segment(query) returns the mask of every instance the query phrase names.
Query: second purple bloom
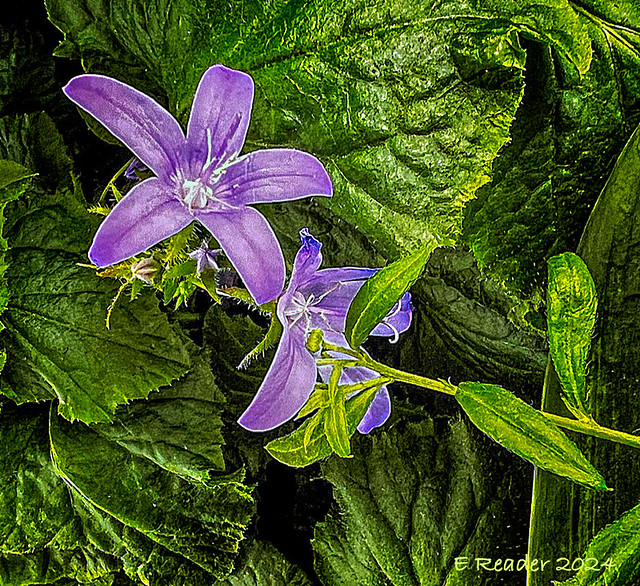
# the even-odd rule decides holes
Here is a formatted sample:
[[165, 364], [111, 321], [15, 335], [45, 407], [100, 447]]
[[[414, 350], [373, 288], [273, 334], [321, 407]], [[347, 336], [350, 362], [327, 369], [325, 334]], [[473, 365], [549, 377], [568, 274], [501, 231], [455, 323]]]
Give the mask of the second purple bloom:
[[[242, 426], [253, 431], [265, 431], [275, 428], [295, 416], [313, 392], [318, 373], [314, 356], [306, 349], [306, 339], [312, 329], [321, 329], [327, 342], [344, 347], [348, 346], [344, 333], [346, 315], [351, 302], [362, 285], [378, 269], [364, 268], [337, 268], [318, 270], [322, 260], [320, 243], [303, 228], [301, 232], [302, 246], [297, 254], [288, 287], [277, 302], [277, 316], [283, 327], [283, 334], [271, 366], [252, 403], [238, 420]], [[386, 318], [372, 331], [371, 335], [397, 338], [398, 334], [409, 328], [412, 314], [409, 293], [406, 293]], [[383, 387], [378, 393], [358, 429], [365, 434], [386, 420], [390, 412], [390, 401], [387, 389]], [[362, 367], [353, 367], [343, 370], [341, 383], [359, 382], [376, 377], [377, 373]], [[320, 375], [326, 376], [331, 367], [321, 367]]]

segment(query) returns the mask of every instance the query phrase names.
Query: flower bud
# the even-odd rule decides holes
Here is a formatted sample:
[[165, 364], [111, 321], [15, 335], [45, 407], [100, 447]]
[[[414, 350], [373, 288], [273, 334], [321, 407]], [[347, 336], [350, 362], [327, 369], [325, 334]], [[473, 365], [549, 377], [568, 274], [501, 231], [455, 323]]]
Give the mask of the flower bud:
[[152, 283], [154, 277], [160, 268], [160, 264], [152, 258], [144, 258], [134, 263], [131, 267], [131, 272], [133, 276], [147, 283]]
[[322, 345], [323, 339], [323, 335], [321, 329], [313, 329], [310, 333], [307, 339], [306, 344], [306, 348], [312, 353], [319, 351]]

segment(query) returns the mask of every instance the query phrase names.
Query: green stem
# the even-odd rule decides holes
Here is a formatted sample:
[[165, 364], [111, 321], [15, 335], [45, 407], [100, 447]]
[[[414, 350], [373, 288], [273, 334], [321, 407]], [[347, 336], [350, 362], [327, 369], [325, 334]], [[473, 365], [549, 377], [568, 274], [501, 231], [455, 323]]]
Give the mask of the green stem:
[[552, 421], [558, 426], [572, 431], [615, 442], [637, 448], [640, 448], [640, 436], [633, 435], [603, 427], [592, 421], [582, 421], [565, 418], [557, 415], [541, 411], [543, 415]]
[[[399, 381], [454, 396], [457, 388], [454, 384], [439, 380], [435, 380], [401, 371], [382, 364], [374, 360], [363, 350], [355, 350], [332, 345], [325, 341], [322, 346], [324, 351], [337, 352], [351, 356], [358, 360], [359, 365], [365, 366], [394, 381]], [[585, 421], [571, 419], [545, 412], [539, 411], [546, 417], [560, 427], [576, 432], [630, 446], [640, 449], [640, 437], [604, 427], [591, 420]], [[328, 364], [335, 363], [348, 364], [348, 360], [333, 358], [324, 358], [322, 362]]]
[[337, 352], [357, 358], [361, 365], [370, 368], [378, 373], [395, 381], [403, 382], [450, 395], [455, 395], [457, 387], [444, 381], [436, 380], [404, 372], [390, 367], [380, 363], [371, 358], [366, 352], [332, 345], [324, 340], [322, 347], [324, 351]]

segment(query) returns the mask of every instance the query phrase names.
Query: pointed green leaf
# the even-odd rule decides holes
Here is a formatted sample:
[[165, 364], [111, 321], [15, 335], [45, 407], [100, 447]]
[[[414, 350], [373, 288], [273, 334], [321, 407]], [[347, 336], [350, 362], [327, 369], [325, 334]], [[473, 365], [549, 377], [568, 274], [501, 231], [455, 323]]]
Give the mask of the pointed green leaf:
[[342, 457], [349, 457], [351, 453], [349, 438], [351, 434], [349, 433], [344, 399], [342, 395], [339, 391], [339, 383], [342, 372], [342, 368], [334, 366], [330, 376], [328, 387], [329, 406], [325, 408], [324, 427], [325, 434], [330, 445], [333, 451]]
[[586, 459], [576, 446], [553, 422], [511, 393], [496, 385], [468, 382], [460, 384], [456, 393], [456, 398], [471, 420], [480, 430], [502, 445], [540, 468], [567, 478], [581, 485], [598, 490], [608, 490], [603, 478]]
[[585, 562], [574, 578], [564, 582], [555, 582], [567, 586], [627, 586], [640, 583], [640, 505], [637, 505], [612, 524], [607, 526], [592, 540], [582, 558]]
[[[325, 434], [324, 425], [319, 424], [326, 415], [325, 410], [321, 410], [312, 417], [308, 419], [292, 433], [272, 441], [266, 447], [267, 451], [277, 460], [292, 467], [301, 467], [309, 465], [329, 455], [334, 451]], [[378, 390], [378, 386], [364, 391], [353, 397], [346, 402], [346, 421], [349, 438], [355, 431], [357, 426], [366, 413]], [[308, 438], [307, 430], [309, 426], [316, 426]]]
[[373, 329], [380, 323], [411, 285], [420, 276], [433, 248], [425, 246], [420, 248], [410, 255], [400, 259], [380, 270], [364, 283], [354, 298], [349, 308], [346, 319], [345, 335], [352, 348], [358, 349]]
[[564, 402], [570, 411], [578, 418], [590, 416], [591, 412], [587, 402], [587, 394], [585, 382], [586, 367], [593, 327], [595, 323], [597, 304], [597, 295], [595, 285], [587, 267], [581, 258], [571, 252], [552, 257], [549, 261], [549, 279], [547, 301], [547, 316], [550, 353], [562, 386]]

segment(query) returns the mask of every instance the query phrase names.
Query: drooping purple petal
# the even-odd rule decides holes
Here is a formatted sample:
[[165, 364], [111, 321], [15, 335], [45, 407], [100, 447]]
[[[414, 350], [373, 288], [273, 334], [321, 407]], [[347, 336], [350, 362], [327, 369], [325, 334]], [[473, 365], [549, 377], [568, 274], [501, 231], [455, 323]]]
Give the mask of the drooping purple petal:
[[400, 333], [404, 332], [411, 326], [412, 314], [411, 296], [407, 291], [393, 309], [389, 313], [381, 323], [376, 326], [370, 335], [390, 337], [395, 337]]
[[111, 78], [99, 75], [82, 75], [72, 79], [63, 90], [71, 100], [98, 120], [116, 137], [121, 141], [149, 168], [160, 178], [167, 181], [179, 166], [178, 153], [184, 149], [186, 142], [183, 132], [175, 118], [153, 99], [128, 85]]
[[193, 214], [211, 233], [218, 241], [226, 255], [237, 271], [256, 302], [262, 304], [276, 298], [283, 290], [285, 278], [285, 264], [280, 246], [271, 227], [264, 217], [256, 209], [246, 207], [222, 212], [201, 212]]
[[[187, 137], [191, 163], [195, 172], [199, 172], [204, 164], [209, 173], [231, 158], [237, 156], [243, 148], [250, 119], [254, 90], [253, 80], [249, 75], [220, 65], [215, 65], [207, 70], [201, 79], [194, 98], [189, 121]], [[200, 168], [195, 168], [199, 164]]]
[[251, 404], [238, 420], [239, 424], [250, 431], [267, 431], [284, 423], [293, 417], [305, 403], [312, 392], [316, 381], [316, 367], [314, 358], [305, 348], [303, 338], [293, 335], [285, 328], [280, 344], [270, 368], [261, 386]]
[[114, 208], [99, 227], [88, 255], [91, 261], [98, 267], [105, 267], [129, 258], [146, 250], [153, 245], [176, 233], [188, 225], [193, 219], [186, 209], [171, 193], [163, 182], [156, 178], [150, 178], [134, 186]]
[[321, 162], [308, 153], [290, 149], [266, 149], [249, 153], [227, 168], [214, 187], [214, 196], [233, 205], [245, 205], [272, 202], [279, 202], [298, 199], [313, 195], [320, 196], [331, 196], [333, 192], [331, 181]]
[[391, 400], [386, 386], [383, 386], [377, 393], [366, 414], [357, 427], [358, 431], [363, 434], [368, 434], [373, 429], [382, 425], [386, 422], [390, 415], [391, 411]]

